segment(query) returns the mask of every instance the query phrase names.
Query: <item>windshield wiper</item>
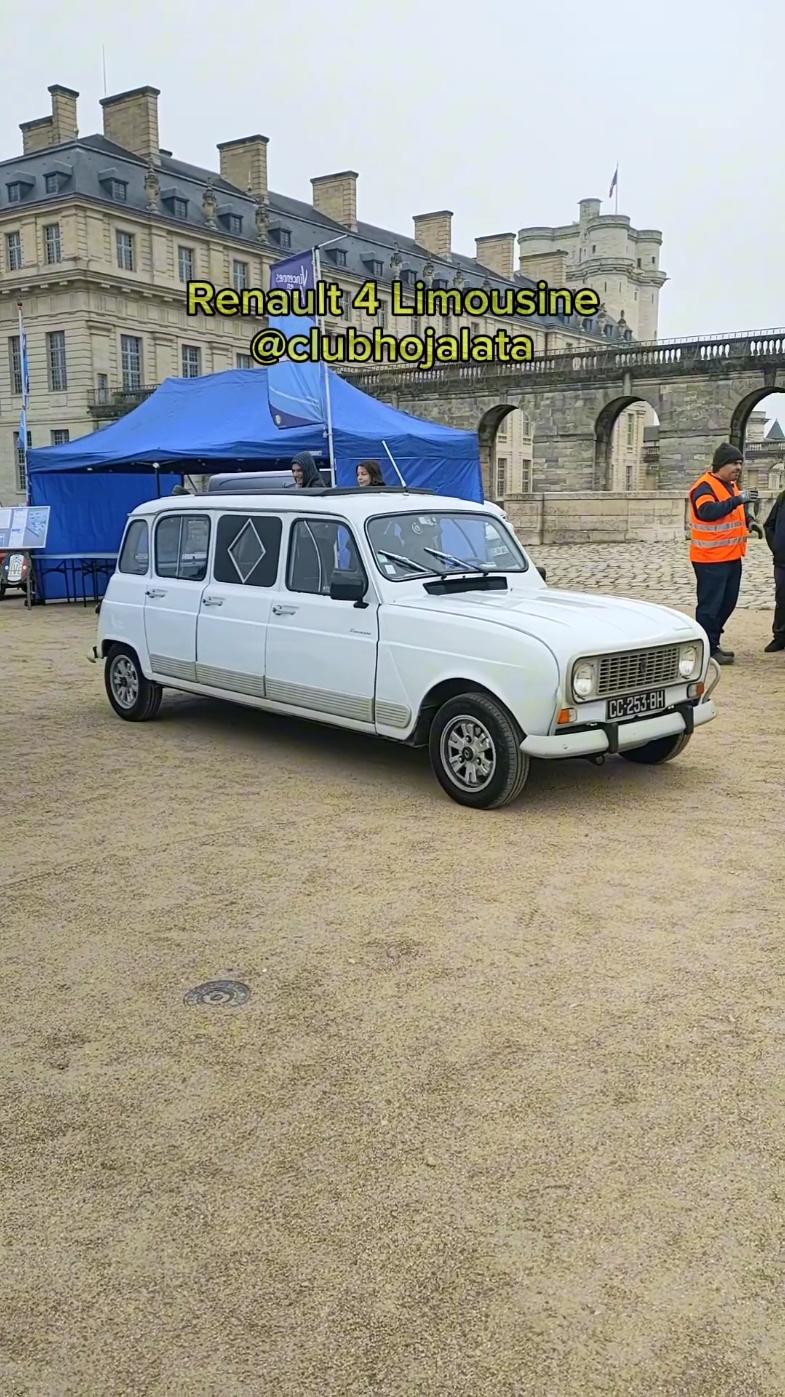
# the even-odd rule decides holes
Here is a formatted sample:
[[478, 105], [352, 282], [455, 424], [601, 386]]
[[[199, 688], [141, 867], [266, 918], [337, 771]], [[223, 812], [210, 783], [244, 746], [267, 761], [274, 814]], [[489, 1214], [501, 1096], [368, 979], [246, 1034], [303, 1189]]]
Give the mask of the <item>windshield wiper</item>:
[[466, 559], [461, 559], [451, 554], [430, 548], [424, 546], [423, 551], [439, 559], [442, 559], [456, 564], [460, 567], [472, 571], [471, 564], [476, 564], [476, 570], [483, 574], [494, 570], [491, 565], [473, 557]]
[[429, 576], [434, 575], [435, 570], [399, 554], [390, 552], [379, 548], [377, 552], [380, 557], [386, 558], [393, 562], [415, 569]]

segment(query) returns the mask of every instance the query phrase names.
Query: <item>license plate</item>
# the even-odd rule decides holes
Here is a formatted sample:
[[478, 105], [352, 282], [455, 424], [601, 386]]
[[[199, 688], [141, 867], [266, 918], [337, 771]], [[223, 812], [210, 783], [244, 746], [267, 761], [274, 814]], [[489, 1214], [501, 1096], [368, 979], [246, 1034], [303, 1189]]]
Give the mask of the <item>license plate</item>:
[[20, 582], [22, 578], [24, 569], [24, 555], [16, 555], [12, 556], [9, 560], [7, 568], [7, 576], [8, 582], [12, 584]]
[[663, 710], [666, 705], [665, 689], [662, 689], [641, 694], [635, 694], [608, 700], [607, 711], [607, 720], [618, 720], [646, 716]]

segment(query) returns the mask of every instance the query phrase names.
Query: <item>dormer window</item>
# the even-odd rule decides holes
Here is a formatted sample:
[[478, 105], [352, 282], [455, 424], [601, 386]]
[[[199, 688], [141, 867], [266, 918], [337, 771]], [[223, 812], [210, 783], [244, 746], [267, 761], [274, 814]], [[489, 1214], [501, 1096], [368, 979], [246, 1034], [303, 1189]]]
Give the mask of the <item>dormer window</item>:
[[416, 274], [413, 269], [405, 268], [400, 272], [400, 279], [403, 285], [414, 285], [416, 278]]
[[73, 175], [73, 167], [68, 164], [57, 162], [52, 162], [43, 170], [44, 190], [47, 195], [58, 195], [71, 180]]
[[379, 277], [383, 274], [383, 263], [376, 259], [371, 258], [364, 261], [364, 264], [372, 276]]
[[99, 172], [98, 178], [105, 195], [117, 202], [127, 202], [127, 181], [118, 178], [116, 169], [113, 167]]
[[25, 178], [9, 182], [7, 185], [8, 203], [20, 203], [27, 197], [34, 186], [34, 181]]
[[448, 285], [447, 280], [443, 278], [435, 278], [432, 283], [433, 289], [442, 290], [446, 290]]
[[329, 253], [330, 258], [336, 266], [343, 267], [347, 266], [347, 255], [346, 250], [339, 248], [333, 248]]
[[161, 202], [169, 213], [175, 218], [183, 220], [187, 219], [188, 215], [188, 211], [189, 201], [174, 190], [170, 188], [161, 192]]
[[282, 248], [291, 248], [291, 231], [287, 228], [278, 226], [270, 229], [270, 237]]
[[233, 236], [238, 237], [242, 236], [243, 230], [243, 214], [237, 214], [233, 208], [229, 208], [225, 203], [218, 211], [218, 221], [228, 233], [233, 233]]

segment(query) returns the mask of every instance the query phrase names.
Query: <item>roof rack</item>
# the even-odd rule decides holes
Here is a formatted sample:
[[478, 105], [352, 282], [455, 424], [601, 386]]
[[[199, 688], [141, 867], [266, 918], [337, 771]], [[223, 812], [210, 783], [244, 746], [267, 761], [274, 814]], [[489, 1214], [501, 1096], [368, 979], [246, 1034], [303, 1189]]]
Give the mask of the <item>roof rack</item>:
[[388, 496], [392, 494], [405, 495], [421, 495], [434, 496], [438, 493], [429, 489], [403, 487], [371, 486], [364, 487], [353, 486], [351, 487], [337, 487], [309, 488], [307, 494], [312, 496], [316, 495], [323, 496], [345, 496], [359, 494], [366, 495], [375, 494]]

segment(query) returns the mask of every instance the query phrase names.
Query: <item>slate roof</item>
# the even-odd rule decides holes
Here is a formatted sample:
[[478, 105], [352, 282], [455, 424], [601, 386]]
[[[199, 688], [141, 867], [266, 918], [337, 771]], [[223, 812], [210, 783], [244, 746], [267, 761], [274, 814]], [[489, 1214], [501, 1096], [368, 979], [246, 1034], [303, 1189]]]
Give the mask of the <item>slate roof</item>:
[[[120, 212], [148, 213], [144, 185], [146, 166], [142, 160], [97, 133], [0, 163], [0, 211], [26, 208], [45, 201], [48, 206], [77, 194], [113, 207]], [[356, 234], [315, 209], [310, 203], [269, 191], [269, 248], [275, 248], [275, 226], [288, 230], [290, 245], [281, 249], [281, 257], [305, 251], [330, 238], [346, 235], [341, 244], [347, 255], [344, 271], [362, 279], [369, 277], [368, 261], [382, 261], [381, 283], [392, 280], [390, 257], [397, 245], [405, 267], [421, 279], [426, 262], [433, 263], [435, 277], [442, 276], [450, 287], [457, 269], [464, 275], [464, 290], [489, 284], [491, 288], [534, 287], [536, 283], [516, 272], [509, 282], [471, 257], [453, 251], [449, 262], [435, 257], [406, 235], [359, 220]], [[164, 205], [156, 216], [178, 228], [206, 231], [201, 199], [206, 185], [212, 185], [223, 211], [239, 215], [243, 220], [241, 233], [232, 235], [222, 226], [221, 238], [238, 243], [238, 256], [242, 246], [259, 248], [255, 225], [256, 200], [214, 172], [161, 153], [158, 171], [162, 189], [189, 202], [185, 218], [176, 217]], [[603, 337], [595, 322], [576, 316], [530, 317], [533, 326], [604, 340], [619, 338], [616, 324], [609, 315]], [[68, 171], [59, 194], [46, 194], [44, 175], [55, 168]], [[126, 185], [126, 199], [122, 203], [112, 198], [103, 182], [110, 171]], [[23, 179], [35, 181], [24, 200], [11, 203], [8, 187]]]

